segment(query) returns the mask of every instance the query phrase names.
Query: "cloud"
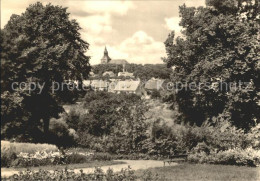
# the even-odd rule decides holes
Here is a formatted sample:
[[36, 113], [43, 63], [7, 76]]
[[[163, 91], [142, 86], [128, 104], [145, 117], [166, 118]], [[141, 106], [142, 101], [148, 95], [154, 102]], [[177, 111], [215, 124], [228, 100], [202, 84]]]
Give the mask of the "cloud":
[[[69, 7], [69, 11], [75, 15], [84, 17], [89, 14], [95, 14], [99, 13], [106, 14], [112, 14], [125, 15], [130, 8], [134, 8], [134, 6], [132, 2], [130, 1], [67, 1], [66, 5]], [[64, 1], [62, 4], [64, 5]]]
[[84, 32], [85, 31], [93, 35], [98, 35], [102, 33], [110, 33], [112, 30], [111, 21], [111, 17], [109, 14], [106, 14], [102, 15], [95, 15], [84, 17], [79, 17], [75, 18], [74, 16], [71, 17], [77, 19], [78, 22], [80, 22], [80, 25]]
[[[133, 2], [129, 1], [75, 1], [69, 0], [65, 1], [61, 0], [54, 0], [50, 1], [44, 0], [41, 2], [45, 5], [49, 3], [55, 5], [59, 5], [63, 7], [68, 7], [68, 11], [71, 19], [76, 19], [79, 23], [82, 29], [80, 31], [82, 38], [90, 44], [89, 51], [88, 49], [87, 55], [90, 55], [92, 58], [91, 63], [99, 63], [99, 59], [103, 52], [104, 46], [106, 43], [106, 37], [110, 36], [115, 31], [112, 27], [112, 15], [121, 16], [126, 15], [129, 10], [134, 8]], [[15, 1], [17, 0], [2, 0], [2, 6], [1, 27], [2, 29], [9, 19], [12, 14], [20, 14], [25, 11], [28, 6], [33, 3], [35, 3], [39, 0]], [[109, 47], [111, 55], [119, 58], [123, 57], [127, 57], [128, 55], [120, 52], [116, 47]]]
[[[156, 41], [144, 31], [136, 31], [132, 36], [127, 38], [117, 46], [107, 46], [108, 52], [109, 52], [109, 56], [113, 59], [125, 59], [130, 63], [146, 64], [149, 63], [151, 64], [156, 63], [162, 63], [161, 57], [167, 56], [164, 54], [165, 50], [164, 45], [162, 42]], [[98, 48], [96, 47], [94, 52], [90, 52], [93, 53], [97, 53], [93, 55], [100, 55], [98, 56], [93, 56], [91, 62], [91, 63], [96, 64], [100, 63], [100, 59], [102, 58], [103, 54], [104, 47], [100, 47]]]
[[186, 6], [190, 7], [194, 7], [205, 6], [205, 0], [186, 0], [183, 2], [187, 5]]
[[[129, 1], [80, 1], [76, 3], [73, 1], [69, 1], [66, 5], [73, 18], [77, 20], [82, 28], [81, 33], [82, 38], [87, 41], [90, 45], [87, 55], [91, 56], [90, 64], [98, 64], [103, 55], [104, 47], [107, 43], [106, 38], [111, 36], [112, 34], [116, 34], [116, 30], [112, 28], [112, 16], [116, 15], [117, 16], [121, 16], [126, 15], [129, 9], [133, 9], [134, 7], [133, 3]], [[109, 52], [111, 56], [117, 58], [128, 57], [128, 55], [119, 51], [117, 48], [108, 45]]]
[[188, 6], [195, 6], [197, 7], [205, 4], [203, 0], [185, 0], [163, 1], [152, 1], [148, 2], [142, 1], [129, 1], [125, 0], [121, 1], [105, 0], [98, 1], [80, 0], [26, 0], [22, 1], [12, 0], [2, 0], [1, 5], [1, 29], [6, 24], [12, 14], [22, 14], [30, 4], [40, 1], [45, 5], [49, 3], [55, 5], [59, 5], [63, 7], [68, 7], [67, 11], [70, 13], [70, 19], [76, 19], [82, 29], [80, 32], [82, 38], [90, 44], [89, 51], [86, 53], [92, 57], [90, 63], [95, 64], [100, 63], [100, 59], [102, 58], [105, 44], [107, 46], [110, 56], [115, 59], [121, 58], [133, 63], [162, 63], [160, 58], [166, 56], [163, 42], [167, 38], [167, 34], [172, 30], [175, 30], [176, 36], [180, 35], [181, 28], [179, 25], [178, 10], [178, 6], [184, 3]]
[[25, 11], [26, 7], [30, 6], [28, 5], [34, 2], [33, 1], [33, 0], [22, 1], [8, 0], [2, 0], [1, 3], [1, 28], [2, 28], [6, 25], [10, 18], [12, 14], [18, 14], [18, 15]]
[[[89, 43], [90, 45], [87, 55], [91, 57], [90, 64], [98, 64], [103, 55], [104, 47], [107, 43], [106, 38], [116, 33], [116, 30], [112, 28], [112, 15], [122, 16], [126, 14], [128, 10], [134, 8], [133, 3], [129, 1], [79, 1], [80, 5], [74, 1], [69, 1], [67, 5], [72, 18], [77, 20], [82, 28], [81, 33], [81, 37]], [[112, 46], [107, 45], [111, 57], [117, 58], [128, 57], [126, 53], [121, 52], [116, 48]]]
[[166, 27], [170, 30], [175, 30], [175, 32], [180, 32], [182, 28], [179, 24], [179, 23], [181, 19], [180, 17], [173, 17], [169, 18], [166, 18], [164, 19], [166, 23]]
[[[90, 16], [92, 20], [98, 20], [97, 24], [98, 22], [102, 21], [99, 19], [104, 18], [103, 22], [107, 20], [107, 17], [113, 15], [113, 14], [120, 15], [125, 15], [129, 9], [134, 8], [134, 6], [132, 2], [128, 1], [82, 1], [66, 0], [68, 1], [60, 0], [44, 0], [41, 2], [45, 5], [49, 3], [50, 3], [54, 5], [59, 5], [63, 7], [68, 7], [68, 12], [70, 12], [73, 18], [77, 19], [78, 21], [81, 17], [85, 20], [83, 21], [79, 21], [81, 25], [84, 21], [88, 21], [88, 17]], [[40, 0], [28, 0], [24, 1], [10, 0], [2, 0], [2, 4], [1, 11], [2, 9], [2, 14], [1, 18], [2, 26], [6, 24], [12, 14], [20, 14], [25, 11], [28, 6], [33, 3], [35, 3]], [[100, 29], [100, 27], [94, 26], [94, 28], [96, 28]], [[108, 26], [104, 28], [110, 29]]]
[[[166, 24], [165, 25], [166, 29], [173, 31], [174, 29], [175, 33], [175, 37], [182, 36], [183, 36], [181, 32], [182, 28], [183, 29], [179, 24], [181, 20], [181, 17], [177, 16], [175, 16], [168, 18], [169, 17], [165, 17], [164, 20]], [[194, 7], [205, 6], [205, 0], [195, 0], [197, 1], [191, 0], [186, 0], [182, 3], [184, 4], [185, 3], [187, 7]]]
[[148, 36], [144, 31], [139, 31], [135, 33], [134, 33], [132, 37], [125, 40], [122, 44], [122, 46], [126, 47], [130, 45], [131, 46], [137, 45], [135, 46], [142, 45], [149, 45], [153, 43], [153, 38]]
[[126, 52], [129, 56], [128, 55], [129, 62], [134, 63], [140, 63], [144, 64], [149, 63], [162, 63], [161, 57], [165, 56], [164, 51], [165, 53], [165, 50], [163, 42], [157, 41], [154, 40], [153, 37], [149, 36], [146, 32], [142, 31], [137, 31], [130, 37], [124, 40], [120, 45], [119, 50], [123, 52]]
[[179, 24], [181, 20], [181, 18], [179, 17], [172, 17], [170, 18], [166, 18], [164, 19], [166, 23], [165, 26], [167, 29], [173, 31], [173, 29], [175, 33], [175, 37], [182, 36], [181, 32], [182, 28]]

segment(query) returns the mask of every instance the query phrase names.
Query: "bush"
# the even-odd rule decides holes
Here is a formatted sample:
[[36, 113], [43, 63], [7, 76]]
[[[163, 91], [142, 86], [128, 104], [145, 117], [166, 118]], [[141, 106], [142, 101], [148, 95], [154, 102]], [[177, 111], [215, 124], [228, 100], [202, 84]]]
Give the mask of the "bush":
[[156, 90], [153, 90], [151, 94], [151, 98], [154, 99], [162, 98], [161, 97], [160, 91]]
[[76, 153], [74, 152], [78, 153], [81, 153], [88, 154], [88, 155], [93, 153], [93, 150], [87, 149], [88, 148], [76, 147], [69, 147], [71, 148], [67, 148], [66, 151], [67, 152], [72, 153]]
[[[70, 171], [66, 169], [64, 170], [57, 170], [53, 172], [48, 171], [44, 170], [34, 171], [29, 170], [21, 172], [10, 177], [7, 179], [12, 181], [15, 180], [23, 180], [32, 181], [36, 180], [40, 181], [51, 180], [92, 180], [107, 181], [111, 181], [115, 180], [120, 181], [126, 181], [126, 180], [130, 181], [145, 180], [143, 181], [152, 180], [164, 180], [163, 178], [156, 174], [155, 175], [150, 172], [145, 172], [140, 176], [136, 176], [134, 171], [129, 167], [125, 169], [122, 169], [120, 172], [114, 173], [112, 169], [108, 169], [106, 173], [101, 169], [100, 168], [96, 168], [93, 174], [85, 174], [81, 169], [80, 173], [75, 173], [74, 171]], [[5, 180], [8, 178], [1, 178], [1, 180]]]
[[83, 163], [92, 160], [96, 159], [92, 152], [79, 151], [77, 152], [78, 149], [66, 150], [66, 152], [65, 152], [61, 150], [54, 150], [57, 152], [49, 151], [47, 150], [49, 149], [33, 152], [31, 150], [31, 153], [27, 153], [23, 152], [18, 153], [14, 145], [16, 144], [4, 144], [4, 147], [2, 144], [1, 151], [1, 166], [4, 167], [27, 167], [38, 166], [51, 165], [64, 164]]
[[159, 181], [166, 180], [165, 176], [161, 176], [156, 173], [157, 174], [153, 174], [151, 171], [147, 170], [146, 170], [142, 173], [144, 174], [140, 176], [140, 179], [144, 181], [148, 181], [152, 180], [155, 181]]
[[[30, 131], [28, 124], [28, 121], [27, 121], [30, 116], [30, 114], [27, 110], [23, 103], [24, 99], [20, 91], [15, 91], [12, 93], [8, 91], [4, 91], [3, 87], [2, 87], [1, 92], [1, 138], [4, 139], [12, 139], [14, 138], [18, 140], [22, 140], [25, 141], [33, 139], [31, 135], [25, 134], [25, 133]], [[4, 82], [1, 82], [1, 86], [5, 85], [3, 83], [6, 81], [2, 81]]]
[[12, 166], [12, 162], [17, 158], [16, 152], [14, 146], [11, 146], [7, 148], [8, 147], [3, 147], [3, 149], [1, 145], [1, 167], [8, 167]]
[[[123, 127], [115, 127], [121, 132], [114, 132], [110, 134], [102, 136], [96, 136], [86, 132], [80, 132], [81, 137], [78, 141], [79, 145], [92, 149], [98, 152], [107, 152], [113, 154], [117, 154], [117, 156], [112, 156], [121, 159], [145, 159], [149, 158], [156, 159], [164, 158], [174, 154], [179, 154], [183, 152], [195, 154], [193, 153], [202, 154], [203, 160], [210, 153], [230, 150], [236, 148], [244, 150], [251, 146], [256, 149], [259, 143], [258, 130], [257, 128], [252, 129], [250, 133], [246, 134], [242, 129], [238, 129], [226, 120], [217, 118], [212, 122], [206, 122], [200, 126], [169, 123], [162, 118], [150, 119], [149, 121], [145, 120], [148, 124], [139, 124], [143, 121], [138, 121], [138, 129], [144, 130], [136, 132], [138, 137], [133, 137], [136, 141], [134, 147], [132, 147], [132, 136], [131, 135], [135, 127], [135, 122], [125, 122], [119, 125]], [[216, 162], [211, 159], [212, 162]], [[131, 136], [126, 136], [128, 134]], [[240, 164], [236, 162], [235, 164]]]
[[20, 157], [12, 161], [11, 166], [14, 167], [26, 167], [24, 168], [30, 167], [34, 167], [50, 165], [57, 165], [61, 163], [59, 158], [57, 157], [51, 159], [49, 158], [40, 159], [34, 158], [29, 159], [21, 158]]
[[32, 154], [20, 152], [21, 153], [17, 155], [17, 158], [12, 161], [11, 166], [14, 167], [31, 167], [49, 165], [53, 165], [62, 164], [62, 158], [64, 158], [64, 154], [63, 156], [60, 152], [53, 152], [39, 151], [33, 154]]
[[133, 153], [129, 154], [118, 154], [112, 155], [113, 159], [118, 160], [140, 160], [138, 159], [144, 160], [148, 160], [150, 159], [155, 160], [159, 159], [156, 157], [152, 157], [146, 154], [138, 153]]
[[[107, 152], [115, 154], [121, 153], [123, 149], [126, 154], [132, 152], [136, 152], [140, 149], [141, 143], [146, 137], [145, 132], [147, 127], [144, 121], [144, 112], [146, 111], [147, 107], [144, 102], [139, 96], [132, 94], [124, 94], [126, 93], [117, 94], [101, 92], [86, 94], [82, 106], [85, 110], [81, 113], [79, 113], [78, 120], [70, 121], [68, 122], [77, 122], [78, 129], [76, 130], [79, 136], [77, 140], [78, 145], [87, 148], [91, 149], [98, 152]], [[74, 111], [72, 115], [68, 114], [68, 119], [71, 117], [76, 117]]]
[[84, 155], [79, 154], [74, 152], [74, 153], [67, 155], [66, 155], [62, 161], [66, 164], [71, 164], [80, 163], [84, 163], [88, 161], [88, 158]]
[[65, 116], [63, 115], [62, 114], [61, 118], [57, 119], [54, 118], [50, 119], [49, 132], [49, 142], [56, 145], [60, 147], [67, 147], [75, 145], [75, 139], [77, 138], [77, 134], [76, 134], [74, 129], [69, 128], [67, 124], [64, 119]]
[[[19, 166], [23, 167], [30, 166], [36, 166], [53, 164], [54, 160], [53, 160], [46, 158], [39, 158], [39, 156], [37, 153], [45, 149], [45, 153], [54, 151], [58, 151], [57, 147], [55, 145], [43, 144], [23, 143], [13, 143], [6, 141], [1, 141], [1, 166], [4, 167], [15, 167]], [[32, 159], [26, 158], [30, 156], [28, 155], [34, 155], [30, 157], [36, 157], [34, 158], [30, 158]], [[26, 155], [24, 159], [21, 155]]]
[[249, 139], [251, 146], [252, 144], [252, 147], [256, 149], [260, 149], [260, 122], [259, 124], [252, 128], [251, 129], [248, 134], [248, 141]]
[[97, 152], [93, 154], [92, 159], [92, 160], [103, 161], [112, 160], [113, 158], [113, 156], [112, 155], [108, 153]]
[[203, 143], [207, 148], [209, 152], [209, 150], [216, 151], [214, 150], [220, 151], [224, 151], [230, 149], [236, 148], [245, 149], [251, 146], [252, 139], [242, 130], [238, 129], [231, 125], [228, 121], [223, 120], [218, 120], [215, 124], [205, 123], [200, 127], [196, 126], [182, 125], [177, 125], [172, 128], [172, 133], [177, 140], [176, 144], [179, 150], [183, 150], [190, 151], [198, 145]]
[[7, 149], [12, 147], [12, 151], [13, 149], [17, 155], [18, 154], [21, 152], [28, 153], [32, 154], [38, 152], [36, 151], [40, 151], [44, 150], [48, 152], [51, 151], [58, 151], [58, 150], [57, 146], [50, 144], [43, 144], [25, 143], [20, 143], [14, 142], [12, 143], [8, 141], [1, 141], [1, 153], [7, 152], [6, 151]]
[[231, 149], [224, 151], [215, 152], [213, 151], [209, 153], [209, 154], [203, 151], [194, 153], [189, 155], [188, 158], [189, 161], [197, 163], [204, 163], [219, 164], [230, 165], [249, 166], [256, 166], [260, 164], [260, 152], [259, 150], [255, 150], [251, 148], [247, 148], [249, 149]]
[[[144, 152], [151, 157], [165, 157], [182, 152], [188, 152], [190, 156], [190, 161], [202, 163], [210, 163], [244, 165], [253, 166], [257, 164], [258, 157], [251, 153], [257, 153], [256, 145], [259, 143], [258, 137], [257, 128], [252, 129], [252, 133], [246, 134], [243, 130], [233, 127], [228, 121], [222, 120], [217, 120], [217, 122], [213, 124], [205, 123], [200, 127], [187, 125], [180, 125], [176, 124], [170, 127], [161, 120], [157, 120], [152, 124], [149, 139], [146, 139], [142, 144]], [[239, 151], [228, 153], [235, 148], [239, 150]], [[255, 149], [250, 149], [251, 145]]]

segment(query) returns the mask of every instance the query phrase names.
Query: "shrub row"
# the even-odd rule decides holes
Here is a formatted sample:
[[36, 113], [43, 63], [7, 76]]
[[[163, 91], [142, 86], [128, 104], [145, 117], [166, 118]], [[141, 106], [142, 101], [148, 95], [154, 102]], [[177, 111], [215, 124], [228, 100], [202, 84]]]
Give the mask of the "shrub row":
[[[254, 128], [252, 132], [246, 133], [243, 130], [237, 129], [225, 121], [220, 121], [214, 125], [206, 123], [200, 127], [196, 126], [182, 125], [175, 125], [171, 127], [165, 124], [160, 122], [152, 124], [149, 129], [150, 133], [140, 133], [147, 137], [145, 140], [140, 141], [137, 145], [139, 149], [134, 150], [124, 149], [124, 145], [130, 138], [119, 138], [115, 135], [111, 135], [104, 137], [94, 137], [96, 136], [86, 134], [81, 141], [89, 144], [90, 148], [99, 151], [104, 151], [110, 153], [114, 159], [162, 159], [170, 155], [185, 152], [189, 153], [191, 162], [205, 163], [256, 166], [258, 163], [258, 157], [254, 156], [253, 153], [259, 153], [260, 148], [259, 145], [259, 136], [252, 134], [258, 131]], [[90, 140], [94, 141], [91, 144]]]
[[36, 180], [40, 181], [51, 180], [81, 180], [90, 181], [94, 180], [101, 181], [124, 181], [128, 180], [130, 181], [141, 180], [145, 181], [150, 180], [164, 180], [164, 178], [157, 175], [153, 174], [150, 172], [145, 172], [140, 176], [136, 176], [134, 171], [129, 167], [126, 169], [122, 169], [120, 172], [114, 173], [112, 169], [107, 170], [106, 174], [101, 168], [96, 168], [96, 169], [93, 174], [85, 174], [81, 169], [80, 173], [75, 173], [74, 171], [70, 171], [66, 169], [64, 170], [57, 170], [53, 172], [45, 171], [47, 170], [32, 171], [28, 170], [12, 176], [8, 178], [1, 178], [1, 180], [8, 180], [12, 181], [21, 180], [33, 181]]
[[1, 140], [1, 153], [5, 152], [5, 150], [9, 150], [10, 149], [17, 154], [21, 153], [19, 152], [30, 153], [34, 153], [38, 151], [46, 150], [47, 152], [52, 151], [58, 151], [58, 147], [52, 144], [44, 144], [26, 143], [22, 143], [6, 141]]
[[115, 157], [108, 153], [95, 153], [77, 152], [73, 152], [67, 151], [63, 153], [59, 152], [48, 152], [44, 151], [40, 152], [37, 152], [34, 154], [23, 153], [17, 154], [12, 150], [8, 149], [1, 154], [1, 166], [4, 167], [32, 167], [48, 165], [72, 164], [91, 162], [89, 161], [105, 161], [115, 159]]
[[197, 152], [189, 155], [188, 160], [192, 162], [199, 163], [206, 163], [217, 164], [230, 165], [249, 166], [258, 166], [260, 163], [260, 151], [248, 148], [249, 149], [230, 149], [225, 151], [213, 152], [207, 153], [203, 151], [201, 152]]

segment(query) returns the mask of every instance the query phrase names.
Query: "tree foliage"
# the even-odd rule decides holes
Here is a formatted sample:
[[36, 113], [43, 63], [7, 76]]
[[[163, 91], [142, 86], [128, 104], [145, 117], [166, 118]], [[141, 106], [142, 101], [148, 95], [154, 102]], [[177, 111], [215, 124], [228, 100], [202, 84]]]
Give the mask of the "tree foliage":
[[[85, 136], [80, 136], [78, 141], [79, 145], [91, 148], [100, 151], [118, 152], [121, 150], [130, 151], [130, 150], [134, 151], [140, 149], [139, 144], [144, 139], [147, 126], [145, 122], [145, 117], [144, 113], [147, 111], [147, 107], [141, 98], [134, 94], [127, 94], [123, 93], [117, 94], [105, 92], [91, 92], [86, 94], [83, 104], [78, 109], [82, 110], [78, 112], [72, 111], [68, 114], [66, 122], [70, 127], [75, 129], [78, 135], [83, 135]], [[97, 144], [101, 144], [100, 149], [98, 148]]]
[[[252, 126], [260, 120], [259, 95], [260, 82], [259, 77], [260, 73], [259, 54], [259, 15], [256, 13], [260, 11], [258, 1], [250, 0], [206, 0], [207, 6], [198, 8], [182, 6], [180, 8], [180, 15], [181, 19], [180, 24], [183, 28], [183, 33], [184, 37], [177, 37], [174, 42], [175, 35], [173, 31], [165, 42], [167, 57], [165, 60], [169, 67], [175, 66], [175, 71], [173, 77], [173, 81], [177, 81], [191, 83], [208, 83], [210, 89], [198, 89], [194, 91], [188, 89], [180, 91], [176, 93], [176, 99], [179, 109], [183, 114], [184, 120], [190, 122], [200, 124], [208, 118], [216, 117], [221, 115], [233, 122], [237, 126], [241, 128], [247, 128]], [[230, 82], [237, 86], [236, 89], [230, 87]], [[238, 86], [241, 82], [244, 84], [239, 87]]]
[[[35, 82], [45, 86], [39, 95], [39, 85], [35, 91], [28, 94], [28, 90], [22, 90], [18, 93], [22, 100], [21, 105], [26, 109], [23, 109], [24, 114], [28, 114], [32, 115], [26, 120], [34, 124], [38, 122], [42, 119], [44, 120], [44, 131], [48, 132], [49, 120], [52, 117], [57, 117], [62, 108], [58, 105], [58, 101], [69, 96], [64, 90], [56, 91], [54, 95], [51, 90], [52, 82], [56, 82], [60, 83], [67, 79], [81, 80], [87, 77], [90, 70], [89, 59], [85, 54], [89, 44], [81, 39], [79, 31], [81, 29], [78, 23], [74, 20], [69, 20], [69, 14], [66, 8], [49, 4], [45, 6], [39, 2], [29, 6], [23, 14], [19, 15], [12, 15], [7, 24], [1, 32], [1, 91], [2, 95], [10, 95], [4, 92], [9, 91], [11, 98], [16, 92], [11, 88], [12, 82]], [[6, 118], [5, 122], [11, 122], [15, 119], [7, 119], [8, 112], [1, 110], [1, 116]]]
[[[172, 69], [167, 67], [165, 64], [143, 64], [145, 65], [139, 64], [126, 64], [125, 67], [125, 69], [127, 72], [134, 73], [134, 76], [139, 78], [142, 80], [148, 80], [154, 77], [157, 78], [165, 79], [169, 79], [172, 71]], [[122, 65], [112, 64], [101, 64], [93, 66], [93, 71], [94, 73], [99, 75], [100, 77], [106, 71], [112, 71], [116, 74], [123, 71], [123, 67]]]

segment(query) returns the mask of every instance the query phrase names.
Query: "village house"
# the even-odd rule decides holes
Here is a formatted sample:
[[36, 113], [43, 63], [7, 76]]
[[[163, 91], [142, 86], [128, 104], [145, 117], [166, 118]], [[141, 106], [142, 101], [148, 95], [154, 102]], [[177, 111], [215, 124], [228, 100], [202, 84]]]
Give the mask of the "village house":
[[114, 90], [117, 84], [120, 80], [118, 79], [109, 79], [110, 83], [109, 82], [108, 92], [114, 92]]
[[101, 80], [92, 80], [91, 83], [91, 88], [95, 91], [108, 91], [109, 83], [109, 82]]
[[139, 81], [133, 80], [126, 80], [124, 81], [118, 81], [115, 87], [113, 92], [118, 93], [122, 92], [129, 93], [133, 93], [141, 96], [144, 92], [144, 90], [143, 90], [141, 85], [141, 81], [137, 80]]
[[85, 87], [87, 87], [91, 86], [91, 80], [83, 80], [82, 82]]
[[94, 72], [90, 72], [89, 75], [89, 77], [95, 77], [95, 76]]
[[160, 79], [152, 78], [146, 82], [145, 86], [145, 90], [149, 92], [157, 90], [158, 91], [161, 89], [163, 84], [165, 80], [164, 79]]
[[111, 71], [107, 71], [103, 73], [102, 76], [104, 76], [115, 77], [116, 75]]
[[134, 78], [134, 74], [133, 73], [125, 72], [119, 72], [118, 74], [119, 78], [120, 76], [127, 77]]

